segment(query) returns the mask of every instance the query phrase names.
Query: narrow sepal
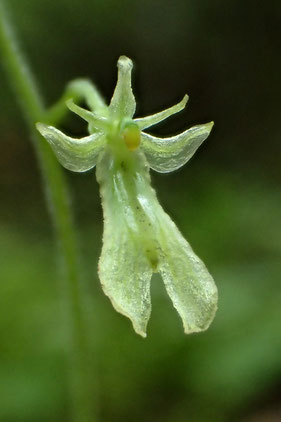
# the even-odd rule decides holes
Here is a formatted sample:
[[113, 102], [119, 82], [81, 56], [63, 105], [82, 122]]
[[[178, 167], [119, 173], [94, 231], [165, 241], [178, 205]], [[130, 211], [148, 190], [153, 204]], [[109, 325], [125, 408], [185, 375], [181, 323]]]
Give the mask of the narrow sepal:
[[107, 106], [103, 98], [94, 84], [89, 80], [85, 78], [80, 78], [72, 81], [67, 85], [66, 90], [67, 97], [69, 98], [73, 97], [81, 99], [85, 99], [87, 104], [90, 109], [101, 114], [107, 114]]
[[134, 96], [131, 85], [131, 76], [133, 65], [131, 60], [125, 56], [121, 56], [118, 61], [118, 79], [117, 83], [109, 108], [111, 112], [114, 117], [128, 117], [130, 118], [134, 115], [136, 107], [135, 97]]
[[83, 172], [88, 170], [95, 166], [99, 154], [104, 147], [105, 143], [104, 133], [100, 132], [97, 132], [89, 136], [79, 139], [69, 137], [54, 127], [45, 125], [41, 123], [37, 123], [36, 126], [38, 130], [51, 146], [59, 161], [64, 167], [70, 170], [78, 172]]
[[167, 292], [171, 299], [183, 322], [184, 330], [186, 334], [203, 331], [207, 329], [214, 318], [217, 308], [217, 289], [213, 279], [202, 261], [196, 255], [188, 243], [183, 237], [169, 216], [162, 210], [162, 214], [160, 222], [161, 230], [160, 238], [162, 254], [160, 258], [159, 271], [162, 276]]
[[145, 154], [150, 167], [154, 170], [162, 173], [174, 171], [184, 165], [193, 155], [202, 143], [208, 136], [213, 126], [213, 122], [209, 122], [211, 123], [195, 126], [176, 136], [165, 138], [159, 138], [142, 132], [141, 137], [141, 148]]
[[105, 117], [99, 116], [94, 113], [79, 106], [74, 103], [72, 99], [71, 99], [66, 102], [67, 107], [73, 112], [86, 121], [90, 124], [90, 128], [98, 131], [103, 130], [101, 131], [106, 130], [107, 124], [107, 120]]
[[177, 104], [167, 109], [155, 114], [146, 117], [134, 119], [134, 123], [135, 121], [141, 130], [145, 129], [157, 124], [176, 113], [177, 113], [184, 109], [186, 105], [188, 100], [188, 96], [186, 94], [183, 99]]

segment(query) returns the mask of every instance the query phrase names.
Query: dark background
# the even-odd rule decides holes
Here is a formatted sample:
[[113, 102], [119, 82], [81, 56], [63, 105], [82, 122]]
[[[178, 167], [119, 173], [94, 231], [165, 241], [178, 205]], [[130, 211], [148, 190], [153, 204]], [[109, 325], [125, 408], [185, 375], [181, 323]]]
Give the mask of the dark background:
[[[174, 104], [187, 92], [190, 97], [187, 109], [152, 132], [157, 135], [174, 134], [192, 125], [214, 120], [216, 125], [210, 137], [186, 166], [179, 171], [169, 175], [151, 174], [160, 201], [208, 267], [217, 282], [220, 298], [216, 319], [207, 332], [187, 337], [159, 279], [155, 278], [152, 287], [153, 310], [146, 341], [135, 335], [128, 320], [115, 312], [101, 290], [97, 276], [97, 261], [101, 247], [102, 217], [97, 185], [93, 171], [86, 174], [66, 173], [73, 192], [73, 206], [79, 233], [85, 282], [89, 291], [89, 300], [96, 312], [90, 335], [95, 345], [97, 362], [98, 408], [101, 421], [222, 422], [276, 422], [281, 420], [280, 391], [281, 348], [280, 311], [281, 236], [280, 215], [281, 206], [280, 167], [281, 138], [280, 134], [281, 6], [279, 1], [191, 0], [110, 0], [8, 0], [8, 6], [22, 47], [31, 64], [46, 102], [50, 104], [60, 96], [67, 81], [82, 76], [91, 77], [109, 102], [116, 82], [116, 60], [123, 53], [134, 60], [134, 89], [138, 103], [137, 116], [148, 114]], [[60, 274], [57, 270], [57, 251], [41, 185], [40, 175], [25, 125], [3, 71], [0, 65], [0, 116], [1, 138], [0, 169], [1, 194], [0, 223], [0, 420], [7, 422], [67, 422], [68, 399], [65, 358], [65, 335], [61, 318], [59, 295]], [[62, 127], [72, 134], [85, 134], [85, 127], [78, 118], [68, 118]]]

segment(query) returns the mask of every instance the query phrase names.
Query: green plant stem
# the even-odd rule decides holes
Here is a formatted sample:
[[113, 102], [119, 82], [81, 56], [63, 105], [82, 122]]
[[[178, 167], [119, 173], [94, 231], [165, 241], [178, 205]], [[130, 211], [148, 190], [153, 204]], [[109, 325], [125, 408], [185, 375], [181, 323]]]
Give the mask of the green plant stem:
[[84, 317], [77, 256], [77, 244], [70, 205], [69, 194], [63, 172], [47, 143], [35, 129], [34, 123], [38, 121], [44, 122], [47, 115], [41, 98], [39, 94], [30, 71], [18, 49], [11, 26], [7, 20], [2, 0], [0, 0], [0, 50], [2, 54], [2, 60], [9, 80], [21, 107], [30, 131], [32, 141], [38, 159], [45, 184], [47, 201], [53, 220], [62, 258], [65, 275], [65, 286], [64, 290], [65, 300], [65, 306], [68, 311], [68, 323], [71, 328], [70, 338], [71, 386], [72, 392], [73, 418], [74, 422], [91, 422], [95, 421], [93, 408], [94, 388], [91, 367], [91, 352], [88, 340], [86, 323]]

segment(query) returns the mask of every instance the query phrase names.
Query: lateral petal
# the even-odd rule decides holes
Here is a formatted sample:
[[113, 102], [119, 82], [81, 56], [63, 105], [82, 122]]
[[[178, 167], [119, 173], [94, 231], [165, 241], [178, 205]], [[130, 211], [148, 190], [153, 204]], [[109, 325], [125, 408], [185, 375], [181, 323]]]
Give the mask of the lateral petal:
[[176, 170], [185, 164], [193, 155], [202, 143], [208, 136], [213, 126], [213, 122], [196, 126], [195, 126], [176, 136], [165, 138], [159, 138], [142, 132], [141, 137], [141, 148], [144, 152], [151, 168], [156, 171], [163, 173], [170, 172]]
[[60, 163], [66, 168], [72, 171], [79, 172], [84, 172], [94, 167], [96, 163], [99, 154], [105, 146], [105, 138], [103, 132], [96, 132], [89, 136], [79, 139], [69, 137], [54, 127], [45, 125], [41, 123], [37, 123], [36, 126], [38, 130], [51, 146]]
[[186, 94], [183, 99], [177, 104], [167, 109], [152, 115], [146, 117], [134, 119], [134, 123], [135, 121], [141, 130], [143, 130], [157, 124], [176, 113], [179, 112], [184, 109], [188, 100], [188, 96]]

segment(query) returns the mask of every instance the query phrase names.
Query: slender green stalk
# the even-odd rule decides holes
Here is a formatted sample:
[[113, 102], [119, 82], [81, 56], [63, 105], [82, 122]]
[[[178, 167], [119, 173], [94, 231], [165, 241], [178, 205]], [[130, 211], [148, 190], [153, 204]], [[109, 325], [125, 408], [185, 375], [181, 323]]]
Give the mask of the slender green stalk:
[[[69, 198], [69, 194], [63, 172], [48, 144], [37, 132], [34, 125], [36, 121], [49, 122], [50, 118], [45, 110], [44, 106], [31, 73], [19, 50], [11, 27], [6, 16], [2, 0], [0, 0], [0, 50], [3, 64], [6, 70], [7, 76], [18, 100], [28, 125], [45, 184], [47, 201], [55, 227], [55, 232], [58, 239], [65, 272], [65, 285], [64, 294], [65, 306], [68, 311], [68, 323], [70, 327], [70, 351], [73, 415], [73, 422], [94, 422], [93, 402], [94, 392], [91, 367], [91, 352], [88, 340], [86, 325], [84, 317], [77, 258], [77, 247]], [[53, 113], [54, 120], [63, 115], [61, 105], [58, 113]]]

